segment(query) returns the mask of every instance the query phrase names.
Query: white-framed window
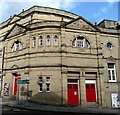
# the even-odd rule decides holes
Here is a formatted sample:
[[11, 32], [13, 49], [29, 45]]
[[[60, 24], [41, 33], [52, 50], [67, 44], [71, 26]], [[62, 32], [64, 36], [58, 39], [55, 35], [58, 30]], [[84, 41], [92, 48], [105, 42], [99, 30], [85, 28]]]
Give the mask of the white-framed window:
[[46, 92], [50, 92], [50, 77], [46, 77]]
[[38, 82], [38, 87], [39, 85], [38, 90], [40, 92], [42, 92], [43, 86], [43, 78], [41, 77], [39, 77]]
[[44, 37], [40, 36], [39, 41], [39, 46], [43, 46], [43, 38]]
[[84, 39], [83, 38], [79, 38], [78, 37], [76, 46], [79, 47], [84, 47]]
[[73, 47], [84, 48], [89, 48], [90, 46], [90, 44], [88, 40], [83, 37], [82, 37], [78, 36], [80, 37], [74, 38], [72, 43]]
[[108, 74], [109, 82], [116, 82], [116, 77], [115, 64], [113, 63], [108, 63]]
[[36, 47], [36, 37], [33, 37], [33, 47]]
[[56, 34], [54, 37], [54, 46], [58, 46], [58, 36]]
[[2, 76], [2, 69], [0, 69], [0, 80]]
[[12, 46], [12, 52], [21, 50], [22, 49], [22, 45], [20, 41], [18, 41], [18, 40], [14, 42]]
[[16, 45], [16, 51], [18, 51], [20, 47], [20, 43], [18, 42], [14, 45]]
[[2, 49], [0, 49], [0, 56], [2, 56]]
[[48, 34], [46, 40], [46, 45], [49, 46], [50, 46], [50, 41], [51, 43], [50, 39], [50, 36]]

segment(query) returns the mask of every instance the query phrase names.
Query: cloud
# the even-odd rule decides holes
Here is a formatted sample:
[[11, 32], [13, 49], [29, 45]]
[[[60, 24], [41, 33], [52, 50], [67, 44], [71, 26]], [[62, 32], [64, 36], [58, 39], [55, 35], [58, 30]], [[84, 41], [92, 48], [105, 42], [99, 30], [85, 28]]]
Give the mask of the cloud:
[[95, 18], [96, 18], [102, 15], [102, 14], [107, 12], [108, 7], [105, 6], [101, 8], [100, 9], [100, 10], [92, 16]]
[[18, 14], [23, 10], [21, 9], [25, 9], [25, 10], [35, 5], [50, 7], [54, 8], [61, 9], [69, 11], [71, 9], [75, 7], [75, 3], [74, 0], [44, 0], [44, 3], [43, 0], [0, 0], [0, 22], [2, 22], [9, 18], [9, 17], [15, 15], [13, 14]]

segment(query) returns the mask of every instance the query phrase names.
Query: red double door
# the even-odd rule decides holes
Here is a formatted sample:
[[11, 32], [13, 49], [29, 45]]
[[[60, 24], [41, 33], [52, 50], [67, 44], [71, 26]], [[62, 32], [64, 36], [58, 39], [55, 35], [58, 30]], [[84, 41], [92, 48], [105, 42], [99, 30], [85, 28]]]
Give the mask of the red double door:
[[86, 96], [87, 102], [96, 102], [96, 92], [95, 83], [87, 83], [86, 86]]
[[78, 89], [78, 84], [68, 84], [68, 104], [73, 105], [78, 105], [79, 104], [79, 100]]

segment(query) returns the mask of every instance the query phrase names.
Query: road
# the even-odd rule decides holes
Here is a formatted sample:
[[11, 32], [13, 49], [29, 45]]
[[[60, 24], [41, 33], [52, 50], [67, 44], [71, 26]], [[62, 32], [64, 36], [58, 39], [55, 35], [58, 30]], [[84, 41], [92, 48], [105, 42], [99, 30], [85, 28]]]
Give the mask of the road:
[[29, 114], [36, 115], [40, 114], [38, 115], [45, 115], [45, 114], [49, 115], [53, 114], [58, 115], [56, 114], [64, 115], [62, 114], [67, 115], [91, 115], [89, 114], [93, 115], [97, 114], [98, 115], [119, 115], [117, 114], [113, 114], [99, 113], [79, 113], [65, 112], [59, 112], [45, 111], [29, 111], [21, 110], [17, 111], [19, 110], [13, 110], [15, 111], [11, 110], [7, 111], [6, 110], [2, 112], [2, 115], [11, 115], [9, 114], [16, 115], [24, 115]]
[[16, 115], [25, 115], [26, 114], [39, 115], [37, 114], [42, 115], [48, 114], [46, 115], [50, 114], [48, 115], [52, 114], [56, 114], [55, 115], [59, 114], [64, 115], [62, 114], [66, 115], [70, 114], [68, 115], [89, 115], [87, 114], [95, 115], [93, 114], [101, 115], [120, 115], [120, 114], [115, 113], [117, 114], [113, 113], [115, 114], [111, 113], [97, 113], [99, 112], [95, 113], [96, 112], [92, 113], [92, 112], [91, 110], [89, 114], [88, 111], [84, 111], [76, 112], [72, 113], [74, 112], [70, 112], [56, 111], [52, 111], [38, 110], [29, 109], [23, 108], [11, 107], [7, 106], [3, 106], [2, 111], [2, 115], [11, 115], [9, 114]]

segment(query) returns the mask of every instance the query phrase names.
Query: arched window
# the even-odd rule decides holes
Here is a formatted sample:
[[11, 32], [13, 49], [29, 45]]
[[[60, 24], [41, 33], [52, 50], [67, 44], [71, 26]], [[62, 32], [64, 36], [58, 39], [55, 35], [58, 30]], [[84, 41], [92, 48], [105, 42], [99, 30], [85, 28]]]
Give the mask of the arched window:
[[50, 46], [50, 36], [48, 34], [46, 40], [46, 45], [49, 46]]
[[56, 34], [54, 37], [54, 46], [58, 46], [58, 36]]
[[12, 46], [12, 52], [21, 50], [22, 49], [22, 45], [20, 41], [18, 40], [14, 42]]
[[33, 37], [33, 47], [36, 47], [36, 37]]
[[39, 46], [42, 46], [43, 44], [43, 38], [44, 37], [40, 36], [39, 41]]
[[89, 48], [90, 46], [90, 44], [88, 40], [83, 37], [82, 37], [78, 36], [80, 37], [74, 38], [72, 43], [73, 47], [85, 48]]

